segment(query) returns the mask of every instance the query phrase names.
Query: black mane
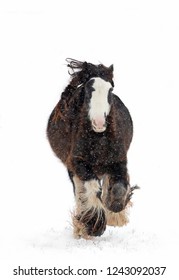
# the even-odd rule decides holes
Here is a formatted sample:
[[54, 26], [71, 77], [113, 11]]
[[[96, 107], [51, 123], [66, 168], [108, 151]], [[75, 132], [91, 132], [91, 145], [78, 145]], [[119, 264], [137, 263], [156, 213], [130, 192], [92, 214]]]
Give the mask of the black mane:
[[79, 86], [82, 86], [92, 78], [96, 77], [100, 77], [106, 81], [111, 83], [112, 87], [114, 87], [113, 76], [113, 64], [109, 67], [104, 66], [103, 64], [95, 65], [91, 63], [78, 61], [78, 60], [67, 58], [66, 60], [68, 64], [67, 65], [68, 68], [70, 68], [69, 73], [71, 77], [71, 80], [68, 85], [62, 93], [61, 98], [61, 103], [60, 108], [61, 106], [61, 111], [64, 111], [64, 108], [67, 104], [67, 108], [71, 98], [74, 94]]
[[82, 62], [74, 59], [68, 58], [66, 60], [68, 64], [67, 65], [72, 71], [72, 73], [69, 72], [72, 78], [70, 85], [74, 87], [78, 87], [80, 84], [84, 84], [85, 83], [89, 80], [94, 77], [99, 77], [103, 79], [108, 82], [110, 82], [113, 87], [114, 87], [113, 76], [113, 65], [112, 65], [109, 67], [104, 66], [103, 64], [95, 65], [91, 63], [86, 62]]

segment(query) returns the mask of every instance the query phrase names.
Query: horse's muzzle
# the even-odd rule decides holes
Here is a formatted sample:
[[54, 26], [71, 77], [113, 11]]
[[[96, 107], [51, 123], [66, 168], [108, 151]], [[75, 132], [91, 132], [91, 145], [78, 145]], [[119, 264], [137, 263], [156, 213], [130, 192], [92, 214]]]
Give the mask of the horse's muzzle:
[[98, 119], [93, 119], [92, 122], [92, 127], [95, 132], [100, 133], [105, 131], [106, 129], [106, 122], [104, 118], [96, 118]]

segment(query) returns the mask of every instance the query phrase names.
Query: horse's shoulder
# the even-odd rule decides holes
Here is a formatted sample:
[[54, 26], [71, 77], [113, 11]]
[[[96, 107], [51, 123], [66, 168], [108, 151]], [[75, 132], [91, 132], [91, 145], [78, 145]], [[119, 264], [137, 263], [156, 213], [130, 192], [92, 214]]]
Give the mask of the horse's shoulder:
[[113, 106], [115, 112], [116, 110], [117, 115], [123, 116], [125, 118], [131, 119], [131, 123], [132, 121], [129, 110], [125, 105], [121, 99], [116, 95], [114, 95], [114, 99]]
[[113, 101], [114, 106], [115, 106], [119, 108], [124, 107], [126, 107], [122, 100], [121, 100], [115, 93], [113, 97], [114, 103]]

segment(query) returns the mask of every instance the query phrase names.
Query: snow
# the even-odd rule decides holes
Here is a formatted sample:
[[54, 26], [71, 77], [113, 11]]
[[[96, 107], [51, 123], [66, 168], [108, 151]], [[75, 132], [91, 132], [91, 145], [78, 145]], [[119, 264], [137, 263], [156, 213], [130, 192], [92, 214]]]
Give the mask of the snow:
[[[93, 1], [87, 2], [80, 0], [44, 1], [40, 0], [18, 1], [0, 1], [0, 34], [1, 38], [0, 51], [0, 166], [1, 170], [0, 185], [0, 260], [2, 279], [13, 279], [12, 270], [19, 266], [26, 268], [33, 266], [47, 268], [52, 266], [63, 267], [70, 265], [74, 267], [105, 269], [109, 266], [167, 266], [166, 274], [162, 276], [153, 276], [153, 279], [177, 279], [177, 272], [179, 241], [178, 214], [179, 210], [178, 197], [178, 174], [179, 136], [178, 132], [179, 52], [179, 23], [177, 1], [105, 1]], [[69, 78], [65, 62], [66, 56], [95, 63], [114, 64], [115, 91], [130, 110], [134, 123], [134, 138], [128, 156], [130, 177], [132, 185], [137, 184], [142, 188], [134, 193], [129, 225], [122, 228], [108, 227], [103, 236], [88, 240], [75, 240], [72, 235], [71, 214], [74, 208], [74, 198], [71, 184], [64, 167], [53, 154], [47, 141], [45, 131], [48, 118]], [[105, 274], [98, 274], [98, 279], [105, 279]], [[137, 279], [144, 276], [130, 276]]]

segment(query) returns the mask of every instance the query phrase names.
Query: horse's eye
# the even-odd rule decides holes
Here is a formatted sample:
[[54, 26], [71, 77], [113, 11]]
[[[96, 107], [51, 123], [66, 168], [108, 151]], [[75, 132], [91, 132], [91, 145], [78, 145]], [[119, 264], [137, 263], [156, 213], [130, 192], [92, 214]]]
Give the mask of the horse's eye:
[[112, 101], [112, 97], [113, 93], [112, 94], [112, 89], [110, 89], [108, 96], [108, 102], [110, 105]]
[[92, 91], [88, 91], [90, 90], [86, 91], [85, 96], [85, 98], [88, 102], [90, 100], [92, 95]]

